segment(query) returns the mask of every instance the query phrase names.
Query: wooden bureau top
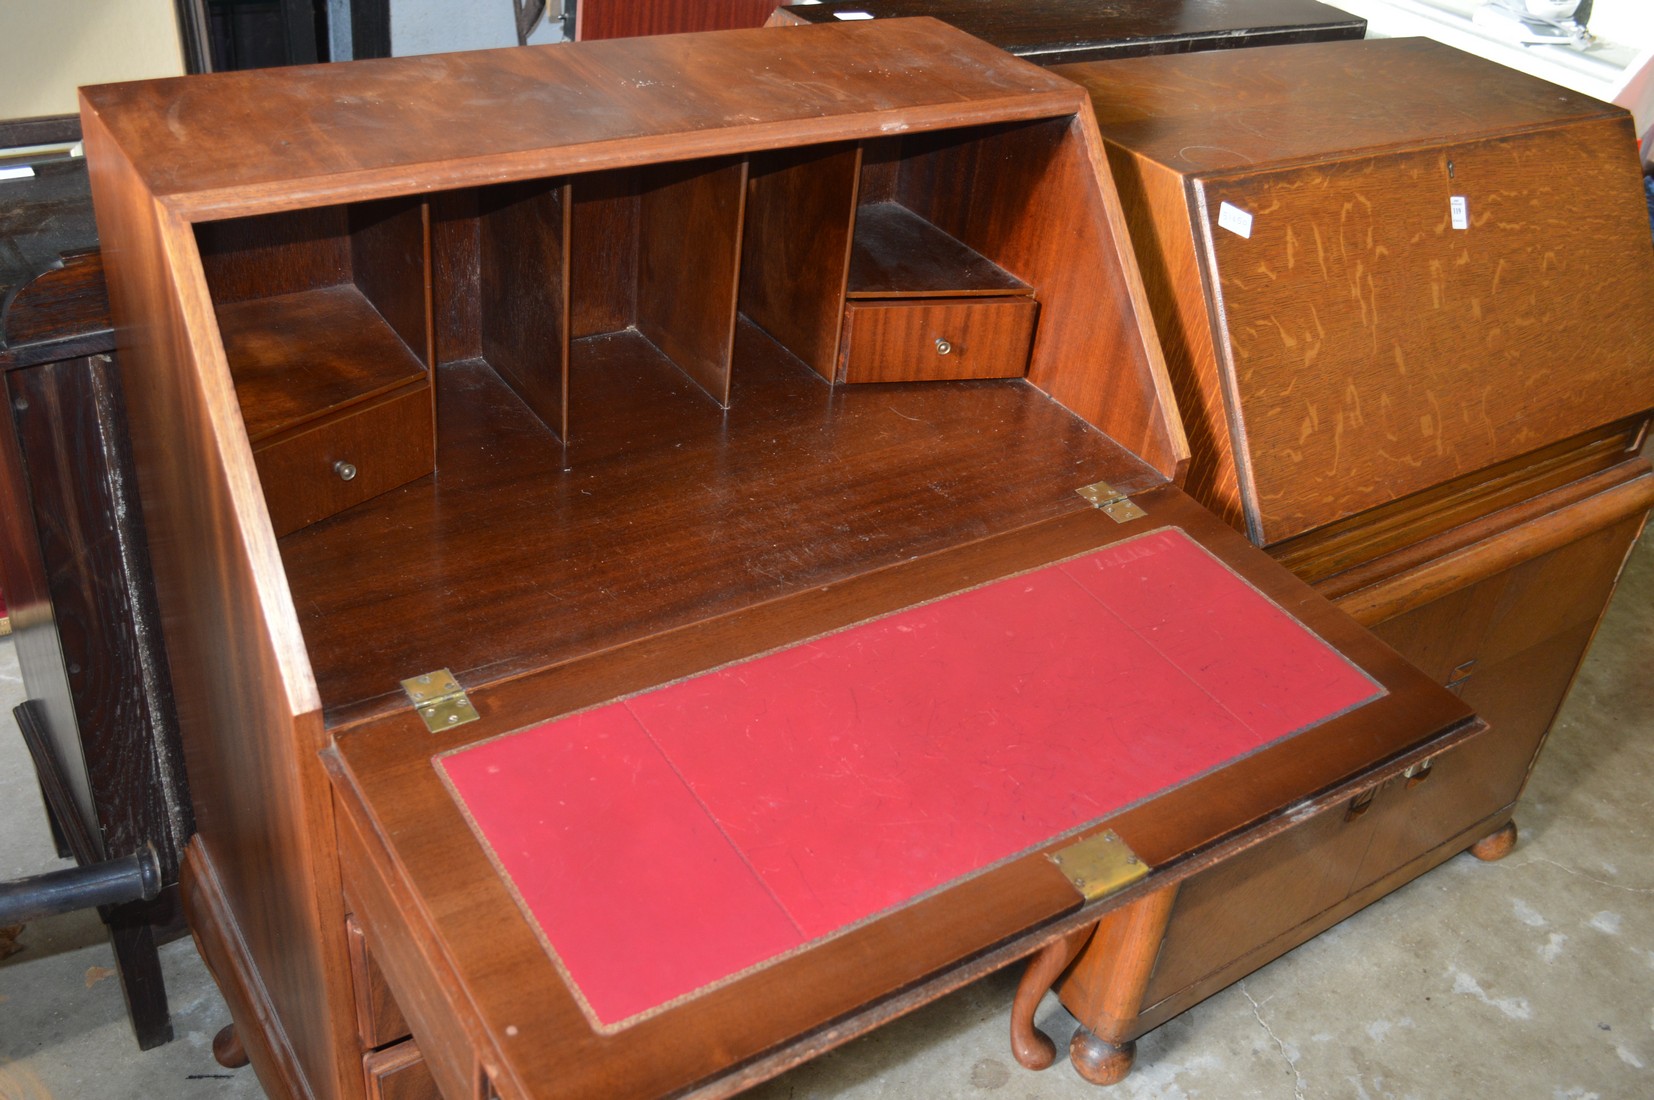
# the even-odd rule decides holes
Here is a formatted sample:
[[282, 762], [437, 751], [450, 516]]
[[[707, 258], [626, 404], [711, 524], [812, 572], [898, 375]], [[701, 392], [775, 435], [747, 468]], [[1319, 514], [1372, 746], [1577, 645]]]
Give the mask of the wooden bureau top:
[[878, 19], [923, 15], [939, 18], [1013, 53], [1045, 64], [1251, 45], [1259, 41], [1274, 43], [1363, 36], [1367, 20], [1315, 0], [1004, 0], [830, 0], [826, 3], [792, 4], [776, 10], [770, 25], [833, 22], [858, 11]]
[[1423, 38], [1323, 42], [1310, 46], [1279, 46], [1058, 66], [1050, 70], [1084, 86], [1091, 95], [1102, 134], [1173, 170], [1186, 173], [1238, 170], [1247, 166], [1356, 155], [1392, 148], [1477, 139], [1569, 121], [1624, 115], [1624, 110]]
[[498, 181], [965, 124], [991, 113], [995, 121], [1075, 113], [1083, 102], [1078, 88], [933, 19], [801, 29], [786, 35], [760, 30], [505, 49], [134, 82], [83, 88], [84, 112], [101, 120], [153, 194], [196, 219], [295, 208], [382, 194]]

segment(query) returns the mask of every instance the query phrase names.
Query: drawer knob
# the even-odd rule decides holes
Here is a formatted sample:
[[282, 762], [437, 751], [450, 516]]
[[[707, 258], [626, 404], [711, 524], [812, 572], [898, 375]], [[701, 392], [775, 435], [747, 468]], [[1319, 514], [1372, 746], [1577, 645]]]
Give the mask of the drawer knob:
[[953, 349], [952, 344], [947, 340], [943, 338], [936, 338], [934, 343], [936, 350], [939, 355], [947, 355], [951, 353]]
[[357, 476], [358, 470], [352, 463], [341, 460], [334, 463], [333, 470], [340, 479], [347, 482], [352, 480]]

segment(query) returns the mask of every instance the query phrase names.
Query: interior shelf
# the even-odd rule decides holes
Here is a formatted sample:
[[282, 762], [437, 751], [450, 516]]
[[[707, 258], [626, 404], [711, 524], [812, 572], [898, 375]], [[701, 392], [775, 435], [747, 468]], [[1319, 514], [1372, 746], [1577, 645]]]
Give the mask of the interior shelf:
[[281, 549], [309, 649], [329, 655], [314, 667], [331, 726], [383, 713], [398, 705], [397, 681], [410, 669], [446, 667], [470, 684], [539, 668], [702, 619], [1089, 506], [1073, 490], [1100, 478], [1130, 491], [1164, 480], [1138, 458], [1021, 380], [925, 387], [829, 388], [753, 325], [741, 323], [736, 334], [735, 398], [727, 411], [706, 400], [692, 381], [636, 331], [584, 338], [571, 344], [570, 392], [585, 418], [565, 448], [481, 359], [443, 365], [437, 376], [444, 448], [440, 476], [405, 486], [283, 539]]
[[346, 284], [224, 304], [217, 308], [219, 326], [250, 441], [256, 445], [297, 425], [424, 379], [425, 367], [356, 286]]
[[847, 298], [1004, 296], [1033, 294], [1032, 287], [917, 214], [894, 201], [866, 204], [857, 209], [846, 290]]

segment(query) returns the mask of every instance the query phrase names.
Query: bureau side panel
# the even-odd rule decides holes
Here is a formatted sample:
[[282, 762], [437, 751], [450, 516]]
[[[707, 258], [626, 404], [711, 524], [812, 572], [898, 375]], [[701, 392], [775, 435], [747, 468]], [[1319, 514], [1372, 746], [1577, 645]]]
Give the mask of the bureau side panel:
[[1189, 453], [1117, 194], [1088, 101], [1083, 100], [1071, 119], [1000, 128], [963, 143], [948, 135], [907, 140], [896, 198], [905, 205], [1033, 286], [1040, 313], [1027, 375], [1029, 381], [1127, 447], [1169, 479], [1182, 480]]
[[1213, 345], [1211, 321], [1202, 285], [1191, 211], [1183, 175], [1117, 144], [1107, 143], [1108, 156], [1172, 388], [1188, 441], [1190, 461], [1185, 490], [1238, 530], [1244, 530], [1244, 515], [1237, 479], [1229, 417]]
[[259, 976], [250, 996], [236, 995], [235, 1015], [265, 1084], [275, 1095], [360, 1096], [360, 1064], [349, 1047], [351, 1012], [332, 806], [316, 753], [323, 735], [319, 702], [221, 348], [191, 226], [157, 203], [94, 109], [84, 110], [83, 125], [130, 414], [133, 448], [200, 842], [211, 855], [234, 934], [222, 937], [245, 946], [245, 966]]

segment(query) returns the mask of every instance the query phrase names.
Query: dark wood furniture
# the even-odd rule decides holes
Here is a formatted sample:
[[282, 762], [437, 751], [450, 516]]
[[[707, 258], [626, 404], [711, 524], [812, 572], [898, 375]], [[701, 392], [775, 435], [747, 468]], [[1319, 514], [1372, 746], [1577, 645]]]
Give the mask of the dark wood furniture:
[[773, 0], [578, 0], [575, 9], [575, 40], [587, 40], [728, 29], [761, 27], [775, 7]]
[[1051, 65], [1147, 55], [1363, 38], [1366, 20], [1315, 0], [872, 0], [867, 4], [848, 0], [831, 0], [818, 4], [790, 4], [776, 8], [767, 25], [779, 26], [837, 22], [849, 18], [890, 18], [922, 16], [935, 17], [1036, 64]]
[[[1158, 956], [1090, 949], [1058, 986], [1087, 1029], [1075, 1045], [1107, 1077], [1129, 1041], [1465, 846], [1495, 859], [1515, 842], [1511, 811], [1654, 499], [1654, 475], [1642, 454], [1654, 389], [1654, 265], [1630, 119], [1625, 112], [1424, 40], [1387, 40], [1140, 59], [1054, 70], [1086, 87], [1096, 109], [1191, 446], [1188, 491], [1478, 711], [1493, 729], [1476, 747], [1435, 760], [1430, 771], [1379, 787], [1360, 818], [1371, 839], [1355, 842], [1338, 815], [1309, 816], [1282, 840], [1188, 881], [1140, 917], [1167, 930]], [[1489, 809], [1475, 828], [1455, 809], [1473, 799]]]
[[[85, 864], [125, 857], [153, 844], [166, 882], [175, 885], [191, 817], [125, 425], [124, 409], [84, 161], [56, 157], [36, 162], [32, 179], [7, 183], [0, 197], [0, 356], [9, 415], [0, 418], [0, 498], [8, 502], [0, 522], [0, 579], [10, 608], [27, 699], [17, 716], [37, 769], [60, 853]], [[175, 889], [154, 901], [103, 908], [138, 1045], [146, 1050], [173, 1037], [155, 941], [178, 925]]]
[[[132, 418], [133, 441], [199, 830], [184, 867], [189, 921], [236, 1020], [223, 1057], [248, 1056], [272, 1096], [657, 1096], [732, 1093], [1002, 965], [1039, 951], [1047, 960], [1189, 879], [1315, 822], [1355, 819], [1343, 842], [1405, 844], [1390, 814], [1362, 815], [1371, 791], [1428, 775], [1468, 844], [1498, 823], [1461, 764], [1487, 737], [1470, 711], [1177, 489], [1188, 455], [1102, 151], [1081, 90], [935, 20], [637, 39], [84, 89], [83, 116]], [[1111, 828], [1137, 853], [1115, 890], [1072, 882], [1047, 857], [1075, 841], [1063, 836], [621, 1028], [596, 1028], [437, 773], [435, 755], [1164, 528], [1179, 529], [1361, 669], [1383, 695], [1081, 830], [1089, 841]], [[337, 498], [339, 463], [401, 471], [353, 500]], [[421, 713], [420, 677], [442, 669], [465, 691]], [[259, 442], [296, 441], [294, 464], [272, 474]], [[1017, 1047], [1038, 1052], [1029, 1000], [1018, 998]], [[384, 412], [392, 430], [351, 431]]]

